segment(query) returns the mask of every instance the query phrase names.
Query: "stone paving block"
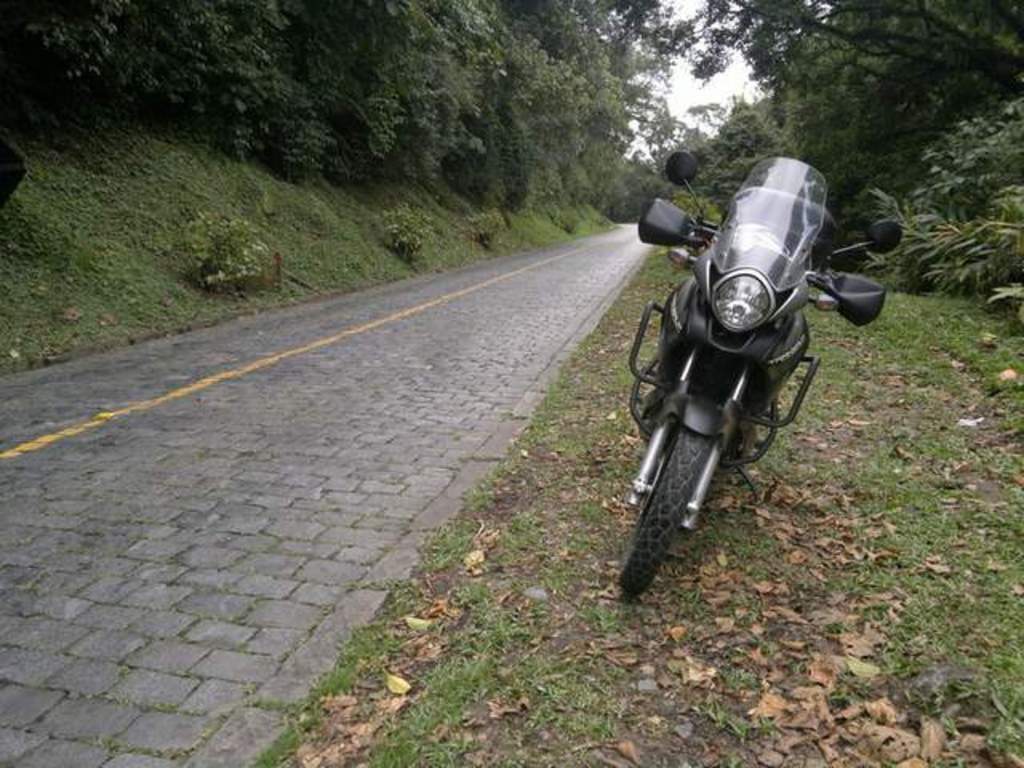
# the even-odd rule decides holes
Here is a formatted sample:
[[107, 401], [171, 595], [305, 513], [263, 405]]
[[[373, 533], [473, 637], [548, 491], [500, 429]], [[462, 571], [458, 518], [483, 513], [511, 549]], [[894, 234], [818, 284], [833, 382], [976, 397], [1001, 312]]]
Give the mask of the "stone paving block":
[[27, 726], [51, 709], [64, 697], [61, 693], [16, 685], [5, 685], [0, 688], [0, 726], [22, 727]]
[[285, 539], [312, 540], [325, 530], [325, 526], [315, 522], [295, 520], [279, 519], [267, 528], [265, 533]]
[[195, 679], [137, 668], [128, 673], [109, 694], [112, 698], [147, 706], [174, 706], [182, 703], [200, 682]]
[[208, 589], [222, 590], [227, 589], [242, 578], [241, 574], [237, 574], [227, 570], [222, 570], [202, 568], [188, 571], [179, 578], [179, 582], [199, 587], [198, 591], [204, 591]]
[[363, 577], [367, 569], [363, 566], [353, 563], [324, 560], [311, 560], [300, 569], [297, 575], [300, 580], [330, 585], [338, 585], [351, 583]]
[[276, 627], [303, 630], [308, 629], [317, 623], [322, 616], [322, 612], [317, 608], [285, 601], [265, 600], [258, 603], [247, 617], [246, 622], [254, 626], [263, 627]]
[[218, 650], [214, 650], [192, 669], [193, 674], [238, 682], [263, 682], [274, 674], [277, 664], [271, 657], [241, 652]]
[[244, 708], [235, 712], [218, 732], [186, 763], [186, 768], [235, 768], [239, 766], [251, 764], [262, 752], [271, 746], [284, 728], [282, 713], [253, 708]]
[[293, 601], [319, 606], [330, 606], [335, 604], [345, 592], [346, 587], [309, 583], [304, 583], [289, 597]]
[[127, 662], [134, 666], [166, 672], [182, 673], [187, 671], [208, 653], [210, 649], [200, 645], [171, 640], [160, 640], [153, 643], [128, 657]]
[[306, 635], [306, 631], [280, 628], [265, 628], [259, 630], [246, 646], [245, 650], [253, 653], [269, 655], [277, 658], [281, 658], [294, 648], [299, 641]]
[[122, 599], [119, 604], [159, 610], [167, 610], [188, 596], [192, 591], [190, 587], [162, 584], [152, 584], [143, 587]]
[[97, 630], [88, 635], [69, 649], [69, 653], [75, 656], [110, 661], [119, 661], [146, 644], [146, 639], [140, 635], [132, 632], [116, 630], [109, 631]]
[[43, 617], [35, 617], [20, 623], [17, 628], [4, 634], [4, 643], [37, 650], [41, 650], [54, 652], [63, 650], [89, 633], [87, 628], [76, 626], [72, 624]]
[[344, 562], [348, 562], [363, 565], [369, 565], [380, 559], [384, 553], [382, 549], [376, 547], [364, 546], [344, 546], [335, 554], [334, 559]]
[[66, 699], [60, 703], [45, 716], [39, 727], [42, 730], [64, 738], [93, 740], [114, 737], [126, 729], [140, 714], [136, 708], [92, 698], [79, 698], [77, 699]]
[[229, 566], [244, 555], [240, 551], [221, 546], [197, 546], [185, 553], [180, 559], [184, 564], [194, 568], [209, 568], [222, 569]]
[[243, 594], [276, 599], [283, 599], [293, 592], [299, 585], [298, 581], [287, 579], [281, 579], [258, 574], [253, 574], [244, 577], [232, 586], [232, 591]]
[[49, 595], [36, 599], [35, 606], [38, 612], [53, 619], [68, 621], [75, 619], [92, 606], [91, 602], [82, 599], [57, 595]]
[[16, 759], [47, 740], [44, 734], [0, 727], [0, 765], [11, 765]]
[[65, 766], [77, 768], [96, 768], [106, 762], [106, 758], [110, 757], [107, 751], [91, 744], [85, 744], [80, 741], [65, 741], [58, 739], [51, 739], [41, 744], [15, 763], [14, 768], [53, 768]]
[[415, 547], [403, 546], [389, 551], [374, 565], [365, 573], [365, 582], [375, 582], [408, 579], [419, 560], [418, 551]]
[[139, 589], [138, 582], [116, 576], [106, 576], [96, 581], [77, 596], [97, 603], [120, 604], [123, 599]]
[[306, 559], [300, 556], [265, 553], [253, 553], [235, 563], [232, 570], [244, 573], [254, 573], [281, 578], [290, 578], [303, 564]]
[[106, 692], [118, 681], [120, 674], [119, 666], [113, 662], [88, 659], [76, 659], [70, 663], [46, 681], [47, 687], [54, 688], [85, 696], [95, 696]]
[[249, 685], [218, 679], [208, 679], [201, 683], [180, 706], [180, 710], [186, 712], [216, 714], [231, 709], [248, 695]]
[[74, 619], [76, 624], [98, 629], [114, 630], [127, 628], [131, 623], [142, 617], [144, 613], [142, 609], [111, 605], [91, 604], [88, 608]]
[[164, 759], [141, 754], [123, 754], [114, 758], [103, 766], [103, 768], [174, 768], [174, 762]]
[[142, 582], [172, 582], [180, 578], [183, 574], [187, 572], [187, 568], [183, 566], [166, 564], [143, 564], [132, 575], [133, 578]]
[[71, 660], [67, 657], [26, 649], [6, 647], [0, 649], [0, 679], [25, 685], [38, 685], [64, 667]]
[[178, 606], [180, 610], [200, 616], [228, 620], [239, 618], [247, 612], [255, 601], [250, 597], [219, 592], [193, 594], [187, 598]]
[[106, 762], [109, 754], [106, 750], [98, 746], [71, 741], [57, 740], [49, 740], [28, 752], [15, 764], [15, 768], [55, 768], [59, 767], [76, 768], [97, 768]]
[[149, 611], [129, 626], [131, 630], [148, 637], [165, 639], [174, 637], [181, 634], [185, 629], [198, 620], [195, 616], [177, 611]]
[[254, 628], [242, 625], [212, 620], [204, 620], [196, 624], [187, 634], [185, 638], [193, 642], [217, 648], [232, 649], [240, 647], [256, 632]]
[[125, 550], [125, 556], [132, 558], [146, 560], [156, 560], [160, 561], [169, 560], [189, 548], [188, 544], [178, 541], [162, 539], [143, 539]]
[[119, 736], [118, 741], [135, 748], [160, 752], [189, 750], [198, 743], [208, 722], [205, 717], [174, 713], [148, 712], [134, 721], [130, 728]]

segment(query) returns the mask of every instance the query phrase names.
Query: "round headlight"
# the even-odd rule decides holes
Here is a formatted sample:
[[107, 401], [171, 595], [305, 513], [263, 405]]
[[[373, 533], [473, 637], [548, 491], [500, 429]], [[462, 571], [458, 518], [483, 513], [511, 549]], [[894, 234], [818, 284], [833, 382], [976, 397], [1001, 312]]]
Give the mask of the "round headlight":
[[725, 278], [719, 282], [714, 291], [713, 304], [714, 313], [723, 326], [730, 330], [739, 332], [751, 330], [763, 322], [770, 315], [773, 303], [771, 291], [763, 281], [752, 275], [744, 274]]

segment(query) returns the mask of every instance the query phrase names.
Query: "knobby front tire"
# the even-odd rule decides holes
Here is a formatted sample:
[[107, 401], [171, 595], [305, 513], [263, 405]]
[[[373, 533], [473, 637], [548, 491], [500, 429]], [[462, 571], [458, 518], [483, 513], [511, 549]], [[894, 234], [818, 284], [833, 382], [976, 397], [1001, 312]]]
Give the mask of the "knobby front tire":
[[679, 530], [686, 505], [692, 498], [697, 479], [712, 450], [714, 438], [694, 433], [683, 427], [679, 433], [652, 495], [637, 524], [630, 553], [619, 578], [620, 586], [626, 596], [637, 597], [649, 587], [666, 557]]

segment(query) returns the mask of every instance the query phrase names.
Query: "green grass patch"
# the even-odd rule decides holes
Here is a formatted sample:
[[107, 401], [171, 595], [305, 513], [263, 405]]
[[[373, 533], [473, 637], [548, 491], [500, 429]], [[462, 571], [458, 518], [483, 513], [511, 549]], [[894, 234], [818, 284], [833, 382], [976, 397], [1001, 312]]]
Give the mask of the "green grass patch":
[[[607, 223], [591, 208], [508, 213], [487, 249], [474, 239], [474, 208], [449, 190], [407, 186], [337, 187], [318, 180], [292, 185], [255, 164], [236, 161], [186, 138], [162, 136], [142, 131], [106, 130], [93, 137], [67, 137], [59, 148], [27, 137], [17, 143], [27, 159], [29, 174], [0, 214], [0, 371], [30, 366], [76, 351], [110, 347], [150, 336], [205, 325], [229, 317], [306, 299], [319, 294], [348, 291], [425, 272], [448, 269], [490, 256], [549, 244], [600, 231]], [[283, 260], [282, 284], [242, 295], [212, 295], [191, 285], [185, 243], [188, 227], [199, 217], [228, 217], [248, 223], [258, 238]], [[415, 211], [423, 248], [409, 259], [389, 251], [385, 214], [400, 207]]]
[[[928, 715], [947, 724], [947, 765], [971, 763], [967, 733], [981, 729], [993, 754], [1024, 750], [1024, 659], [1018, 639], [1024, 635], [1024, 479], [1017, 423], [1021, 392], [992, 378], [1024, 354], [1024, 340], [1009, 334], [998, 318], [965, 301], [893, 295], [882, 321], [858, 330], [833, 315], [813, 315], [813, 349], [823, 357], [822, 370], [798, 423], [784, 433], [756, 474], [762, 491], [754, 497], [733, 476], [717, 480], [702, 530], [686, 539], [642, 603], [620, 603], [614, 581], [636, 515], [620, 503], [642, 449], [623, 405], [630, 381], [624, 364], [640, 309], [649, 298], [662, 298], [681, 275], [654, 257], [566, 365], [528, 429], [499, 470], [471, 495], [466, 509], [427, 544], [422, 572], [342, 654], [338, 672], [292, 715], [293, 730], [261, 766], [289, 766], [300, 743], [306, 755], [345, 741], [323, 725], [322, 696], [354, 695], [360, 701], [348, 717], [376, 725], [373, 738], [349, 756], [371, 766], [513, 766], [614, 764], [632, 744], [644, 765], [754, 765], [771, 750], [791, 765], [822, 758], [827, 729], [793, 747], [787, 724], [751, 714], [763, 692], [774, 691], [795, 708], [816, 684], [807, 678], [811, 660], [843, 656], [849, 638], [878, 632], [866, 659], [881, 671], [872, 679], [840, 671], [821, 699], [834, 716], [843, 709], [892, 696], [908, 734]], [[969, 681], [946, 688], [926, 702], [908, 695], [918, 674], [952, 664], [969, 670]], [[379, 717], [384, 670], [398, 671], [414, 686], [397, 714]], [[402, 615], [434, 612], [447, 605], [424, 635], [404, 626]], [[847, 757], [865, 746], [850, 729], [830, 745]], [[463, 559], [476, 549], [487, 557], [472, 573]], [[974, 427], [957, 425], [961, 417], [984, 418]], [[871, 723], [864, 713], [851, 716], [858, 727]]]

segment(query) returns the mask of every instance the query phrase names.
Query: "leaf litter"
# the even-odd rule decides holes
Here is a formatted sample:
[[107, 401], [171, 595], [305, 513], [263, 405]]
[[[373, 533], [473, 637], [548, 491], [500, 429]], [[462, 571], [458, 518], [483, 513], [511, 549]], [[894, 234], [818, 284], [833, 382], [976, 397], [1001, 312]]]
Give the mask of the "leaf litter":
[[[631, 336], [632, 318], [613, 312], [601, 327], [605, 346], [574, 358], [570, 384], [580, 402], [547, 417], [492, 485], [493, 503], [473, 512], [478, 527], [454, 566], [416, 577], [415, 602], [388, 626], [401, 641], [398, 650], [365, 662], [348, 694], [323, 699], [318, 734], [294, 756], [301, 768], [385, 764], [390, 744], [438, 706], [430, 677], [452, 662], [487, 658], [494, 670], [481, 686], [478, 701], [416, 737], [422, 766], [435, 764], [429, 755], [460, 755], [455, 764], [479, 765], [816, 766], [1020, 766], [1018, 758], [991, 748], [982, 734], [993, 722], [985, 710], [943, 709], [908, 700], [887, 660], [909, 598], [898, 586], [872, 592], [836, 590], [837, 576], [892, 563], [930, 579], [960, 578], [954, 554], [938, 551], [910, 561], [899, 545], [900, 530], [882, 514], [863, 515], [857, 487], [813, 475], [803, 487], [766, 474], [756, 498], [729, 480], [717, 485], [703, 530], [686, 545], [637, 607], [620, 604], [613, 580], [636, 513], [623, 506], [619, 493], [642, 445], [617, 413], [621, 392], [605, 383], [608, 367], [623, 355]], [[884, 415], [837, 417], [823, 430], [794, 431], [792, 442], [819, 450], [823, 462], [854, 432], [876, 436], [887, 427]], [[541, 584], [552, 597], [542, 604], [523, 598], [522, 589]], [[913, 471], [918, 452], [902, 449], [890, 455]], [[894, 386], [909, 387], [907, 378], [893, 376]], [[1024, 598], [1024, 585], [1017, 584], [1012, 595]], [[839, 414], [843, 400], [829, 404]]]

